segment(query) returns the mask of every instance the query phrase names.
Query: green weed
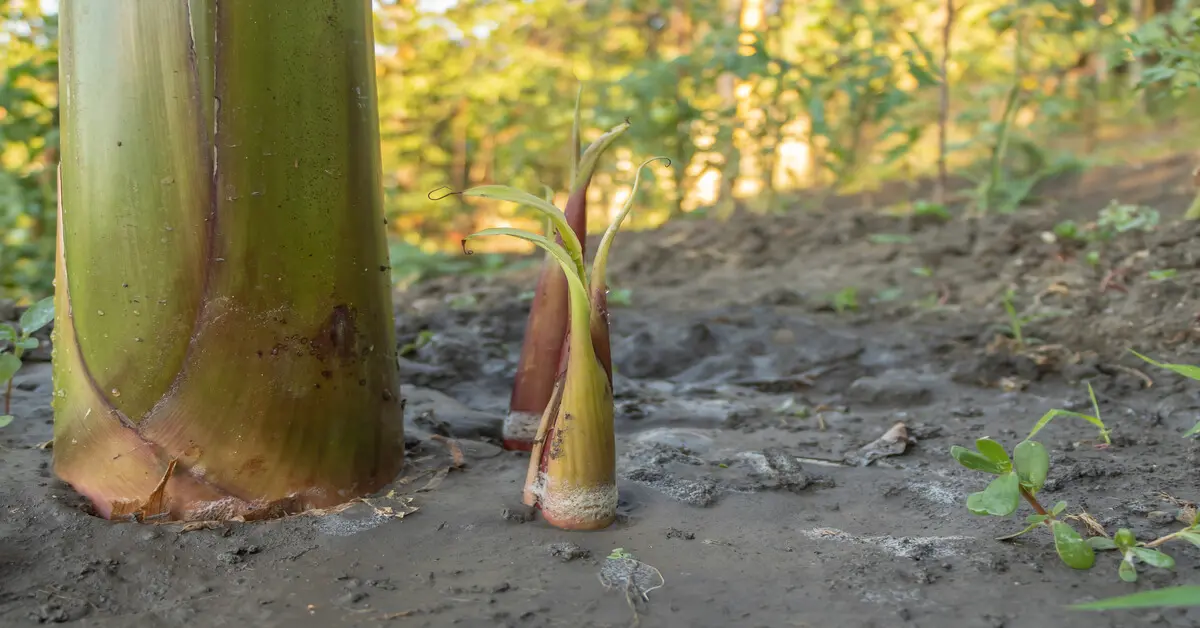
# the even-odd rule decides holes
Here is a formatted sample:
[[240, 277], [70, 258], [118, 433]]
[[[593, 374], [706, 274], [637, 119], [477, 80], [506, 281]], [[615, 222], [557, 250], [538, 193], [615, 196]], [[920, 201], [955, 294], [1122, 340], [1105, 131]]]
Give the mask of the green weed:
[[5, 323], [0, 323], [0, 384], [6, 385], [4, 414], [0, 416], [0, 427], [4, 427], [11, 423], [14, 417], [10, 414], [13, 378], [22, 366], [22, 357], [25, 351], [36, 349], [39, 345], [39, 341], [31, 336], [50, 323], [54, 317], [54, 306], [53, 297], [46, 297], [25, 310], [20, 317], [16, 327]]
[[1138, 542], [1130, 530], [1121, 527], [1111, 538], [1104, 531], [1093, 526], [1099, 534], [1086, 539], [1066, 521], [1080, 516], [1066, 515], [1067, 503], [1060, 500], [1047, 510], [1036, 498], [1046, 482], [1050, 468], [1050, 458], [1044, 445], [1032, 438], [1056, 417], [1067, 416], [1084, 419], [1097, 428], [1106, 445], [1111, 445], [1110, 431], [1102, 421], [1094, 392], [1089, 384], [1088, 388], [1094, 416], [1058, 409], [1049, 410], [1034, 426], [1028, 436], [1013, 448], [1011, 456], [999, 442], [986, 437], [978, 439], [973, 450], [960, 446], [951, 446], [950, 455], [966, 468], [995, 476], [983, 491], [972, 493], [966, 501], [967, 509], [974, 515], [1007, 517], [1016, 513], [1023, 498], [1035, 512], [1026, 517], [1026, 527], [1017, 532], [1000, 537], [996, 540], [1011, 540], [1041, 528], [1048, 529], [1054, 541], [1056, 552], [1062, 562], [1073, 569], [1085, 570], [1094, 567], [1097, 552], [1118, 551], [1121, 556], [1117, 571], [1119, 579], [1134, 583], [1138, 578], [1137, 564], [1142, 563], [1156, 568], [1174, 569], [1175, 559], [1158, 548], [1171, 541], [1186, 541], [1200, 547], [1200, 521], [1194, 508], [1184, 509], [1181, 519], [1186, 527], [1148, 542]]

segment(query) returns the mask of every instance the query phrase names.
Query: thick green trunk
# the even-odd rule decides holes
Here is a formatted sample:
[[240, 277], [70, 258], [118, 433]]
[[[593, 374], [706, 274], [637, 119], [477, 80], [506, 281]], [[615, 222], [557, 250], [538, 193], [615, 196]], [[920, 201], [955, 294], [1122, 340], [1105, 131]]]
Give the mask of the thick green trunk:
[[331, 505], [377, 489], [395, 477], [404, 455], [382, 202], [370, 2], [366, 0], [63, 0], [61, 10], [62, 157], [56, 304], [55, 473], [90, 498], [102, 515], [123, 514], [150, 497], [175, 459], [163, 504], [177, 518], [218, 518], [271, 508], [278, 512]]

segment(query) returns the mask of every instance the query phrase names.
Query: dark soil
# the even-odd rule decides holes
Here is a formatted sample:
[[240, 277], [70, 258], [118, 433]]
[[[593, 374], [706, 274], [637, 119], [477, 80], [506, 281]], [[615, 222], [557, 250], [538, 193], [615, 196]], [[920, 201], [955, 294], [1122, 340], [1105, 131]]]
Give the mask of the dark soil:
[[[1200, 419], [1200, 384], [1148, 366], [1127, 352], [1131, 348], [1165, 361], [1199, 363], [1200, 227], [1177, 222], [1191, 198], [1189, 157], [1058, 181], [1037, 207], [1011, 215], [944, 222], [856, 209], [734, 218], [726, 224], [682, 219], [657, 232], [623, 234], [616, 242], [612, 284], [631, 291], [632, 303], [612, 311], [623, 517], [604, 532], [570, 533], [552, 529], [518, 504], [526, 457], [495, 447], [515, 364], [534, 272], [429, 282], [398, 297], [400, 344], [428, 340], [404, 358], [410, 460], [394, 491], [334, 514], [200, 528], [106, 522], [86, 515], [77, 497], [50, 473], [51, 389], [48, 363], [32, 362], [16, 377], [15, 422], [0, 433], [0, 626], [72, 623], [89, 626], [629, 626], [638, 618], [642, 626], [1060, 627], [1196, 626], [1200, 609], [1094, 613], [1067, 610], [1068, 603], [1200, 580], [1200, 547], [1168, 545], [1178, 564], [1173, 571], [1143, 567], [1138, 584], [1118, 581], [1116, 556], [1102, 553], [1090, 572], [1065, 568], [1043, 531], [1006, 543], [994, 538], [1021, 528], [1027, 509], [1008, 519], [973, 517], [963, 503], [988, 480], [951, 460], [948, 448], [987, 435], [1014, 446], [1050, 408], [1088, 410], [1086, 381], [1094, 387], [1114, 443], [1104, 449], [1090, 424], [1059, 418], [1040, 434], [1054, 461], [1043, 501], [1067, 500], [1069, 514], [1088, 513], [1112, 534], [1122, 526], [1149, 540], [1181, 526], [1172, 520], [1183, 505], [1200, 500], [1199, 446], [1181, 435]], [[1157, 207], [1163, 221], [1152, 234], [1123, 233], [1108, 244], [1095, 268], [1077, 251], [1042, 237], [1064, 218], [1088, 223], [1112, 199]], [[1024, 326], [1025, 349], [1008, 339], [1003, 295], [1011, 286], [1017, 311], [1036, 319]], [[831, 294], [856, 287], [858, 310], [833, 312]], [[906, 425], [909, 442], [871, 444], [898, 422]], [[432, 435], [457, 437], [467, 464], [453, 469], [448, 442]], [[908, 235], [908, 243], [877, 243], [879, 233]], [[619, 547], [637, 560], [608, 560]], [[1148, 272], [1175, 269], [1165, 280]]]

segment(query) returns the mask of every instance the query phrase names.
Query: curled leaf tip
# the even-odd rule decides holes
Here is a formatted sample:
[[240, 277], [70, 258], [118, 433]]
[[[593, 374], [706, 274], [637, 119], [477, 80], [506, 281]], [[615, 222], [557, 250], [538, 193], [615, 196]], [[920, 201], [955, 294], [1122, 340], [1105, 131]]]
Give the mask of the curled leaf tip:
[[[459, 195], [463, 193], [454, 191], [450, 186], [441, 186], [430, 191], [427, 195], [427, 198], [432, 201], [440, 201], [450, 196]], [[435, 198], [433, 195], [446, 189], [445, 193]]]
[[474, 254], [473, 250], [467, 248], [467, 242], [469, 238], [463, 238], [461, 241], [461, 247], [464, 254], [469, 256]]

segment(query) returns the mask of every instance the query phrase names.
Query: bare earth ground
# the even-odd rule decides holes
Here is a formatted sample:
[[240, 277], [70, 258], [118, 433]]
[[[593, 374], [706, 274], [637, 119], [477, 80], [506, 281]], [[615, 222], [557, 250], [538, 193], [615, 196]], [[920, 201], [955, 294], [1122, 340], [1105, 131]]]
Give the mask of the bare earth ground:
[[[0, 434], [0, 626], [63, 622], [86, 626], [629, 626], [637, 619], [642, 626], [1060, 627], [1196, 626], [1200, 610], [1158, 610], [1097, 614], [1066, 610], [1071, 602], [1200, 580], [1198, 548], [1175, 546], [1176, 571], [1144, 568], [1136, 586], [1117, 581], [1115, 556], [1101, 553], [1092, 571], [1072, 571], [1057, 561], [1049, 536], [1037, 532], [1010, 544], [993, 539], [1019, 528], [1025, 514], [1006, 520], [971, 516], [962, 504], [987, 481], [949, 459], [948, 448], [988, 434], [1011, 447], [1051, 408], [1086, 409], [1085, 380], [1094, 386], [1114, 437], [1111, 449], [1096, 448], [1097, 432], [1082, 421], [1061, 418], [1041, 433], [1054, 461], [1044, 501], [1068, 500], [1070, 514], [1087, 510], [1111, 532], [1125, 525], [1147, 540], [1178, 527], [1169, 520], [1182, 503], [1200, 499], [1197, 442], [1180, 437], [1200, 417], [1200, 385], [1146, 366], [1126, 352], [1130, 347], [1163, 360], [1200, 363], [1194, 342], [1200, 310], [1200, 227], [1176, 223], [1190, 199], [1189, 158], [1058, 181], [1037, 208], [981, 221], [924, 222], [845, 207], [829, 213], [737, 218], [726, 224], [682, 220], [654, 233], [626, 234], [617, 239], [612, 283], [632, 292], [632, 305], [613, 309], [623, 519], [605, 532], [567, 533], [524, 518], [518, 502], [526, 458], [494, 447], [523, 328], [533, 273], [431, 282], [400, 296], [400, 343], [428, 340], [404, 359], [410, 461], [394, 492], [333, 514], [185, 531], [180, 526], [112, 523], [93, 518], [48, 470], [52, 451], [35, 447], [51, 437], [49, 364], [33, 362], [17, 377], [14, 423]], [[1110, 198], [1155, 206], [1164, 220], [1156, 234], [1120, 236], [1097, 270], [1040, 237], [1063, 217], [1089, 222]], [[1013, 355], [997, 337], [1006, 321], [1000, 297], [1011, 284], [1023, 313], [1050, 314], [1024, 330], [1043, 344], [1033, 355]], [[904, 453], [864, 461], [861, 450], [900, 421], [914, 440]], [[838, 315], [827, 307], [830, 293], [857, 286], [860, 311]], [[451, 447], [431, 434], [457, 436], [466, 466], [452, 469]], [[872, 243], [873, 233], [907, 233], [910, 243]], [[607, 561], [621, 547], [644, 564]], [[1179, 274], [1156, 282], [1146, 272], [1170, 268]], [[912, 273], [914, 267], [931, 267], [932, 278]]]

